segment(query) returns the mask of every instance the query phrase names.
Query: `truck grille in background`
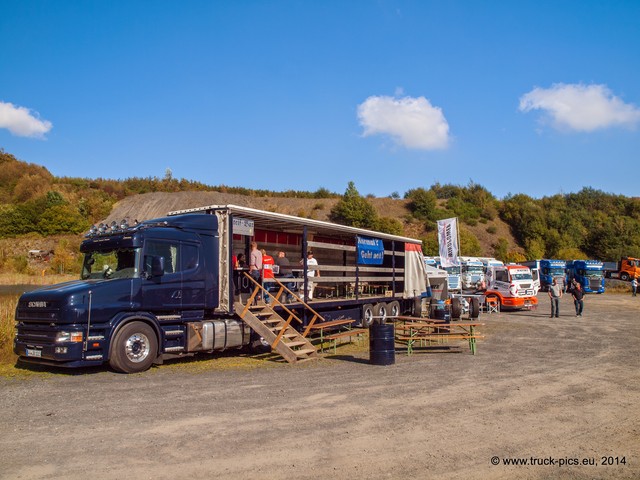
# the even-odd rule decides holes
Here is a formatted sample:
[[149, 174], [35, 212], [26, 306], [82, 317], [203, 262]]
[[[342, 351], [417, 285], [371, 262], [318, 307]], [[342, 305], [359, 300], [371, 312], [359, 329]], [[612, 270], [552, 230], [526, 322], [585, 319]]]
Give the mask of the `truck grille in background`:
[[598, 279], [590, 279], [589, 284], [590, 289], [595, 291], [599, 289], [601, 286], [601, 281]]

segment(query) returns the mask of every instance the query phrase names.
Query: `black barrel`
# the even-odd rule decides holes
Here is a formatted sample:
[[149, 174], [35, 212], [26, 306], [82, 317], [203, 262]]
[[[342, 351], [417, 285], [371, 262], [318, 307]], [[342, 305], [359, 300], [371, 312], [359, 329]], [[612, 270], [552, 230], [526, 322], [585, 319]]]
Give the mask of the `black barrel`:
[[370, 363], [376, 365], [391, 365], [395, 363], [395, 349], [394, 324], [374, 323], [370, 326], [369, 336], [370, 342]]

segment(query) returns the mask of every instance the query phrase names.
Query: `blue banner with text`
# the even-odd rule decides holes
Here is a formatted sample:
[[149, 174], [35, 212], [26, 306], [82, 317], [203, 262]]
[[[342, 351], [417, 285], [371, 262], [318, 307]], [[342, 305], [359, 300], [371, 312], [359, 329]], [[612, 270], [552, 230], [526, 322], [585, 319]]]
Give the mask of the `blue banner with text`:
[[384, 248], [382, 240], [369, 237], [357, 236], [357, 246], [358, 264], [369, 265], [379, 265], [383, 263], [384, 257]]

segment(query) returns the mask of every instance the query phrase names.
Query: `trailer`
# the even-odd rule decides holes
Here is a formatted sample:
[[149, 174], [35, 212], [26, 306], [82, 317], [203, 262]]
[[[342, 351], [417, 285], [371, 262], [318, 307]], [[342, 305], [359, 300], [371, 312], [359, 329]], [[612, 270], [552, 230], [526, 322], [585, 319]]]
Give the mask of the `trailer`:
[[[143, 371], [167, 358], [246, 347], [269, 347], [292, 363], [318, 356], [310, 338], [319, 324], [350, 324], [368, 327], [375, 318], [382, 319], [389, 315], [420, 314], [427, 290], [427, 279], [420, 241], [400, 236], [232, 205], [212, 205], [170, 213], [166, 216], [130, 226], [125, 223], [92, 228], [80, 246], [84, 261], [80, 280], [46, 287], [23, 294], [17, 305], [14, 351], [24, 362], [65, 367], [79, 367], [108, 364], [116, 371], [130, 373]], [[266, 278], [257, 282], [242, 269], [234, 269], [233, 257], [240, 252], [248, 253], [252, 240], [271, 253], [283, 252], [290, 258], [291, 276]], [[306, 259], [312, 249], [318, 263], [317, 267]], [[316, 295], [310, 300], [310, 287], [315, 289]]]

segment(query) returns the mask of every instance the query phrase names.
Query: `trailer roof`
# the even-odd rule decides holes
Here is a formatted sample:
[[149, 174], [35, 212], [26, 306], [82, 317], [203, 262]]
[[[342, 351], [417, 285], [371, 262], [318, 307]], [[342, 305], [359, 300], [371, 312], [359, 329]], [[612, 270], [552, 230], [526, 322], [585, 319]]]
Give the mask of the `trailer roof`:
[[234, 205], [210, 205], [194, 208], [169, 212], [169, 215], [176, 215], [201, 212], [212, 213], [216, 211], [225, 210], [235, 216], [254, 221], [254, 226], [263, 230], [284, 231], [294, 233], [301, 233], [304, 226], [311, 228], [315, 233], [327, 235], [341, 233], [348, 235], [364, 235], [382, 239], [398, 241], [416, 244], [422, 244], [421, 240], [353, 227], [322, 221], [245, 207]]

